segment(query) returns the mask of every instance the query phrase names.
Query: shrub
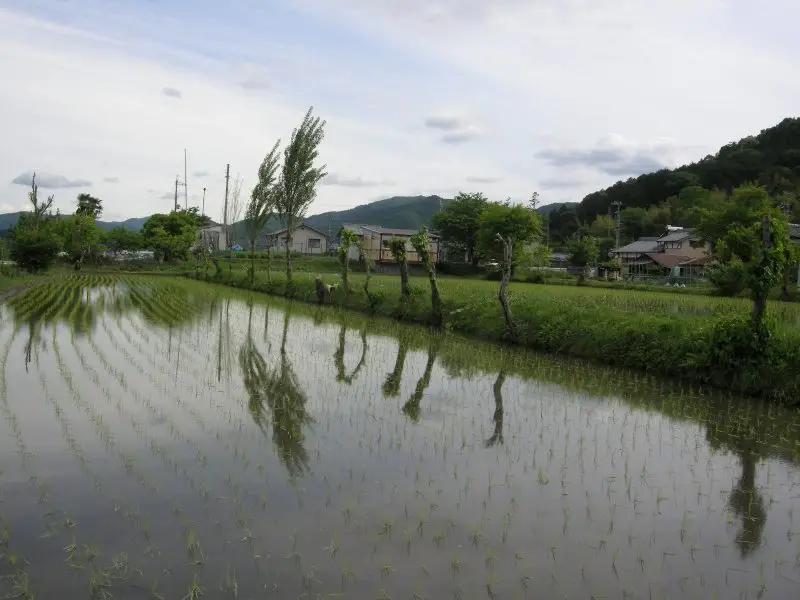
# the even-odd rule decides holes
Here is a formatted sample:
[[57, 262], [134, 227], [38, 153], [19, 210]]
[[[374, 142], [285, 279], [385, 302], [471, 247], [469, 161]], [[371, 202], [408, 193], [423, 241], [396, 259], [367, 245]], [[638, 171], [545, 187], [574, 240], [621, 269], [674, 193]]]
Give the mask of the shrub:
[[13, 231], [10, 253], [11, 259], [15, 261], [20, 268], [32, 273], [45, 270], [51, 266], [55, 260], [59, 246], [57, 238], [51, 228], [47, 226], [36, 227], [18, 226]]
[[706, 274], [708, 279], [715, 287], [720, 295], [727, 296], [735, 296], [740, 294], [745, 290], [746, 275], [744, 263], [741, 260], [735, 259], [725, 265], [717, 265], [711, 266], [707, 269]]
[[545, 278], [543, 274], [539, 271], [535, 271], [527, 275], [525, 281], [529, 283], [541, 284], [545, 284]]

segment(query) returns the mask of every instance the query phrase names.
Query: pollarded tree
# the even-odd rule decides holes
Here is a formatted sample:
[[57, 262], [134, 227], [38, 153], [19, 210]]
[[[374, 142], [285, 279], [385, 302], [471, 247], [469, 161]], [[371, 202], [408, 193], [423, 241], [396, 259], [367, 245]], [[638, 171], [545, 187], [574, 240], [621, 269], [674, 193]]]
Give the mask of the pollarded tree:
[[341, 267], [342, 285], [346, 296], [349, 292], [349, 251], [351, 247], [358, 244], [359, 239], [357, 234], [346, 229], [342, 229], [339, 238], [340, 245], [338, 251], [338, 256]]
[[255, 277], [255, 246], [258, 235], [264, 228], [268, 220], [276, 209], [277, 199], [276, 175], [278, 168], [278, 154], [280, 141], [279, 139], [267, 154], [261, 164], [258, 171], [258, 181], [253, 190], [245, 214], [245, 227], [250, 245], [251, 262], [250, 269], [250, 281], [252, 287]]
[[411, 297], [411, 291], [409, 281], [407, 255], [406, 242], [406, 238], [393, 238], [388, 241], [390, 251], [399, 268], [401, 285], [401, 301], [405, 302]]
[[434, 325], [438, 326], [442, 325], [444, 317], [443, 305], [437, 282], [434, 262], [431, 260], [429, 247], [430, 243], [430, 239], [427, 227], [423, 226], [418, 233], [411, 236], [411, 243], [418, 255], [421, 262], [427, 273], [431, 290], [432, 314], [432, 320]]
[[293, 233], [300, 226], [305, 215], [316, 196], [316, 188], [320, 180], [326, 176], [325, 165], [315, 166], [319, 153], [319, 147], [324, 137], [324, 129], [326, 122], [317, 117], [312, 117], [313, 107], [310, 107], [298, 128], [294, 129], [289, 144], [284, 150], [284, 160], [278, 185], [279, 191], [277, 198], [277, 212], [286, 230], [285, 235], [287, 291], [290, 292], [292, 285], [291, 247]]
[[514, 205], [507, 201], [503, 203], [488, 203], [481, 214], [478, 233], [478, 248], [483, 256], [499, 256], [502, 267], [502, 275], [498, 298], [502, 308], [508, 331], [513, 338], [517, 333], [507, 296], [507, 290], [516, 261], [515, 250], [534, 241], [541, 234], [541, 219], [537, 212], [523, 205]]

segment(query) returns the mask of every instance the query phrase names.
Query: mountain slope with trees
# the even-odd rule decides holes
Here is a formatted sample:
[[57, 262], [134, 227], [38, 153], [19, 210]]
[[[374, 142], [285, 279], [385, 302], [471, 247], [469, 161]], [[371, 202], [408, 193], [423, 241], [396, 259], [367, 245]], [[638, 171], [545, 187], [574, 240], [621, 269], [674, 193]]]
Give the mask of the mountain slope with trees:
[[[749, 182], [754, 182], [764, 187], [771, 196], [790, 194], [796, 197], [800, 188], [800, 118], [786, 118], [778, 124], [759, 133], [725, 145], [716, 154], [707, 156], [699, 161], [673, 169], [664, 169], [619, 182], [607, 188], [587, 195], [581, 202], [577, 212], [582, 222], [592, 222], [597, 215], [607, 215], [612, 202], [620, 202], [623, 208], [638, 208], [646, 210], [661, 205], [671, 198], [677, 196], [687, 187], [698, 187], [710, 190], [718, 190], [729, 196], [734, 188]], [[800, 205], [794, 209], [800, 214]]]

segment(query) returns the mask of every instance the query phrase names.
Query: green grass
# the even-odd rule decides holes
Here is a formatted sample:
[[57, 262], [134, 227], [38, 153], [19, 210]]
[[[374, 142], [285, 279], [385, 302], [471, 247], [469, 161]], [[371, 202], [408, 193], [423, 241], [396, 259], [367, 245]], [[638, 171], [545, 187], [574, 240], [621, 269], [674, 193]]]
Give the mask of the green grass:
[[[794, 303], [770, 302], [769, 313], [772, 337], [759, 347], [747, 323], [751, 304], [746, 299], [582, 286], [540, 285], [513, 282], [509, 289], [509, 299], [519, 331], [516, 339], [509, 338], [497, 297], [498, 282], [463, 278], [442, 278], [439, 283], [446, 310], [446, 327], [474, 337], [517, 344], [539, 350], [573, 356], [677, 378], [693, 380], [737, 392], [795, 402], [800, 396], [800, 306]], [[383, 275], [373, 275], [370, 290], [376, 301], [371, 307], [362, 287], [365, 275], [353, 272], [350, 277], [352, 291], [347, 295], [341, 292], [334, 293], [333, 302], [344, 307], [423, 324], [430, 320], [430, 294], [427, 279], [418, 277], [411, 280], [414, 295], [407, 303], [401, 303], [398, 277]], [[283, 273], [272, 271], [268, 282], [265, 271], [257, 272], [254, 290], [277, 295], [286, 295], [286, 281]], [[294, 298], [315, 303], [314, 274], [297, 272], [294, 277]], [[209, 280], [238, 287], [250, 287], [244, 265], [215, 278], [213, 267], [209, 270]], [[327, 274], [322, 277], [328, 283], [339, 283], [339, 275]]]

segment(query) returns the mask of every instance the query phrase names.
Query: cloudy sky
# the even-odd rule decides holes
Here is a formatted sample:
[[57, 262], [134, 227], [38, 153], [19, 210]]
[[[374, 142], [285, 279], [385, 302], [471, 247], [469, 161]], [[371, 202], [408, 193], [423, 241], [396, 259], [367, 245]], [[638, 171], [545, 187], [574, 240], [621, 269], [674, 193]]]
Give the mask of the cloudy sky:
[[621, 178], [699, 158], [728, 142], [797, 115], [800, 98], [800, 42], [793, 29], [800, 18], [800, 2], [793, 0], [459, 0], [27, 0], [0, 0], [0, 213], [24, 207], [31, 171], [62, 211], [72, 211], [76, 194], [87, 191], [105, 200], [106, 219], [140, 216], [171, 209], [175, 175], [183, 172], [183, 151], [188, 149], [188, 202], [199, 205], [203, 187], [207, 188], [206, 212], [216, 218], [221, 212], [226, 162], [244, 178], [243, 193], [248, 196], [260, 161], [279, 136], [286, 140], [310, 104], [328, 123], [322, 154], [330, 172], [311, 211], [339, 210], [394, 195], [482, 191], [494, 199], [526, 199], [535, 189], [546, 202], [573, 200]]

